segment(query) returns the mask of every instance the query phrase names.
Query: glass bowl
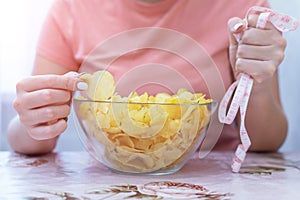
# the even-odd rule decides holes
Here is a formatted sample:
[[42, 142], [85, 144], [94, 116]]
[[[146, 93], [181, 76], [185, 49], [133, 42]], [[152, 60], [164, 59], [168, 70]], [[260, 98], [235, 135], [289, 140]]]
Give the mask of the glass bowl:
[[169, 174], [180, 170], [199, 148], [205, 137], [207, 129], [213, 113], [217, 105], [214, 101], [202, 104], [179, 104], [157, 103], [124, 102], [122, 101], [96, 101], [81, 98], [79, 92], [75, 92], [73, 99], [74, 118], [78, 134], [86, 149], [94, 158], [114, 171], [117, 172], [137, 174]]

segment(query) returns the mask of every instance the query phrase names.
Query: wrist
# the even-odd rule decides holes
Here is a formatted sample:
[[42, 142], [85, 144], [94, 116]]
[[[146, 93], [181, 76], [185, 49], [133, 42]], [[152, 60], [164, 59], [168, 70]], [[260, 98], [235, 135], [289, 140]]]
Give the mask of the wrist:
[[269, 81], [265, 81], [261, 83], [254, 81], [252, 90], [252, 94], [258, 95], [262, 94], [267, 95], [272, 95], [273, 89], [271, 88], [273, 88], [272, 84], [272, 80], [267, 80]]
[[20, 122], [18, 117], [15, 117], [11, 122], [9, 125], [8, 130], [8, 141], [10, 145], [11, 148], [16, 152], [23, 154], [30, 155], [45, 154], [50, 152], [55, 148], [57, 141], [58, 137], [52, 139], [46, 140], [36, 140], [31, 137], [22, 123]]

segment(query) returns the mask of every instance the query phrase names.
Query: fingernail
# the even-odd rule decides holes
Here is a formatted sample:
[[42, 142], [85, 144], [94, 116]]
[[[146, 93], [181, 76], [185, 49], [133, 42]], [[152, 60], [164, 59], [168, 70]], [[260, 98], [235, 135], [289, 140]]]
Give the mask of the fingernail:
[[88, 84], [84, 82], [78, 82], [77, 85], [77, 89], [80, 90], [87, 90], [88, 88]]
[[241, 22], [240, 22], [236, 24], [232, 27], [232, 31], [236, 32], [245, 25]]

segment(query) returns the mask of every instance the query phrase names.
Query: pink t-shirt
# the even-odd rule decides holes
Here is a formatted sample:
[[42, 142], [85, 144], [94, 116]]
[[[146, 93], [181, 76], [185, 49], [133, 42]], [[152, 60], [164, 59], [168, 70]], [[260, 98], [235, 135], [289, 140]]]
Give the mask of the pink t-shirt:
[[[228, 35], [227, 22], [230, 17], [244, 17], [248, 9], [253, 6], [269, 6], [266, 0], [249, 1], [223, 0], [166, 0], [152, 4], [142, 3], [137, 0], [56, 0], [50, 11], [43, 27], [38, 45], [37, 54], [51, 61], [66, 67], [68, 70], [90, 72], [102, 69], [110, 71], [116, 79], [117, 92], [123, 95], [127, 95], [134, 90], [141, 92], [146, 91], [151, 94], [159, 92], [175, 92], [180, 88], [186, 88], [194, 92], [201, 92], [219, 102], [229, 85], [234, 81], [228, 57]], [[239, 141], [238, 131], [236, 125], [222, 125], [215, 119], [213, 123], [220, 128], [211, 128], [205, 145], [209, 148], [217, 142], [215, 149], [229, 150], [235, 149]]]

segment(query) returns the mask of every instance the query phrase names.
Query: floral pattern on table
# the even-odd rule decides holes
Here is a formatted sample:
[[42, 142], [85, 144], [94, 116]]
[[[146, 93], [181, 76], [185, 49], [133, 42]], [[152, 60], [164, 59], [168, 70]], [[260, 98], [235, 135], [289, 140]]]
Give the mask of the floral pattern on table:
[[[81, 194], [76, 194], [68, 192], [48, 191], [38, 191], [42, 194], [47, 196], [51, 196], [69, 200], [81, 200], [104, 199], [117, 199], [121, 198], [130, 199], [147, 199], [152, 200], [175, 199], [194, 199], [217, 200], [227, 199], [233, 194], [227, 193], [222, 193], [214, 192], [209, 190], [203, 186], [194, 184], [166, 181], [159, 182], [149, 182], [144, 184], [138, 185], [116, 185], [100, 187], [91, 189], [86, 191]], [[26, 197], [27, 200], [31, 199], [34, 200], [47, 200], [52, 197], [42, 197], [43, 195], [38, 196], [40, 197]]]
[[300, 153], [289, 153], [285, 154], [277, 153], [268, 154], [248, 153], [245, 161], [239, 174], [231, 172], [230, 164], [233, 152], [211, 152], [207, 157], [200, 159], [195, 155], [179, 172], [168, 175], [142, 175], [118, 174], [101, 164], [93, 158], [86, 152], [61, 152], [53, 153], [41, 156], [26, 156], [15, 153], [7, 152], [0, 152], [0, 199], [49, 200], [63, 200], [126, 199], [147, 199], [151, 200], [178, 199], [227, 200], [252, 199], [268, 199], [273, 192], [277, 191], [276, 199], [296, 199], [299, 197], [300, 179]]

